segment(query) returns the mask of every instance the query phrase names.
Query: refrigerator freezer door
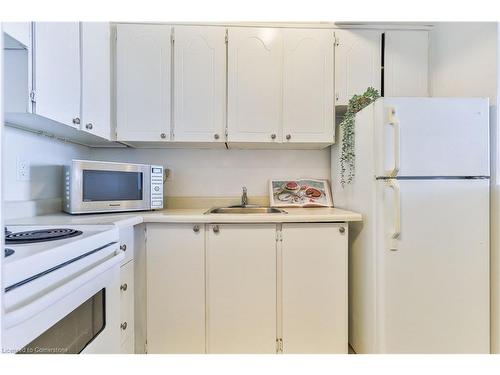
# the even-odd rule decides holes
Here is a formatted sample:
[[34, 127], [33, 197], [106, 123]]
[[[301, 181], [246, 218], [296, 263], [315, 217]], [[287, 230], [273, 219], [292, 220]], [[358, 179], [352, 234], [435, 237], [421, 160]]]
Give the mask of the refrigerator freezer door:
[[[444, 180], [401, 180], [394, 182], [379, 180], [377, 184], [377, 248], [376, 252], [377, 276], [377, 336], [376, 351], [383, 353], [489, 353], [490, 344], [489, 301], [489, 180], [448, 179]], [[395, 239], [394, 231], [400, 231]]]
[[489, 99], [479, 98], [382, 98], [374, 104], [374, 115], [376, 159], [376, 176], [489, 176]]

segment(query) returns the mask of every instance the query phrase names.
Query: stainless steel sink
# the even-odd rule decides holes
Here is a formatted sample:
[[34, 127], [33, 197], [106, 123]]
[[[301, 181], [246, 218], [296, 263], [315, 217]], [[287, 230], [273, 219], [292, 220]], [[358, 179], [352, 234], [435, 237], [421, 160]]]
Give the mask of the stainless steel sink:
[[204, 213], [207, 214], [264, 214], [268, 213], [275, 214], [286, 214], [287, 212], [281, 209], [268, 207], [257, 206], [249, 205], [244, 206], [240, 205], [239, 206], [219, 207], [210, 209]]

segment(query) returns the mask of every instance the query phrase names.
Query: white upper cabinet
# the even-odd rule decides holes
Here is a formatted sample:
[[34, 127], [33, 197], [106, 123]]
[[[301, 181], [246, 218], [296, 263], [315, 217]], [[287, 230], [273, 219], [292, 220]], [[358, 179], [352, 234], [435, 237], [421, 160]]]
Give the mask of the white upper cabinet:
[[188, 26], [176, 26], [174, 30], [174, 99], [174, 141], [204, 142], [225, 142], [226, 72], [226, 54], [225, 35], [226, 29], [222, 27]]
[[283, 29], [284, 50], [283, 67], [283, 142], [333, 142], [334, 136], [334, 31], [327, 29]]
[[[3, 32], [7, 34], [12, 38], [21, 43], [26, 47], [30, 46], [31, 22], [2, 22], [2, 28]], [[3, 42], [6, 43], [6, 41]]]
[[353, 95], [360, 95], [369, 87], [373, 87], [380, 92], [381, 84], [381, 31], [373, 30], [359, 30], [345, 29], [345, 30], [335, 30], [336, 43], [335, 50], [335, 99], [336, 105], [347, 105]]
[[399, 96], [429, 96], [428, 87], [428, 50], [429, 44], [427, 31], [413, 30], [406, 30], [402, 31], [385, 31], [385, 85], [384, 96], [388, 97]]
[[280, 142], [282, 138], [282, 84], [283, 62], [283, 48], [282, 31], [278, 28], [229, 28], [228, 37], [228, 142]]
[[80, 82], [80, 24], [76, 22], [35, 22], [34, 27], [34, 44], [33, 48], [34, 60], [33, 88], [36, 102], [33, 109], [36, 114], [79, 129], [80, 123], [80, 95], [81, 91]]
[[98, 22], [88, 23], [84, 21], [81, 25], [82, 80], [81, 111], [81, 122], [80, 126], [81, 130], [109, 139], [111, 134], [111, 76], [110, 71], [111, 67], [110, 32], [110, 23]]
[[171, 26], [162, 25], [117, 24], [116, 70], [117, 130], [117, 141], [166, 141], [170, 139], [171, 93]]

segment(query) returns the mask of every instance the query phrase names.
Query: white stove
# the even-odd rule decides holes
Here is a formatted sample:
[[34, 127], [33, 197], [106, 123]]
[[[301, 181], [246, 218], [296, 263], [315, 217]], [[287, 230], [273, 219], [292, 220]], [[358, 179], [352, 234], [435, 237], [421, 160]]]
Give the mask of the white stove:
[[119, 289], [120, 263], [125, 256], [119, 248], [119, 229], [113, 225], [52, 225], [50, 226], [6, 226], [5, 231], [3, 282], [2, 287], [4, 291], [3, 342], [3, 352], [20, 353], [118, 353], [120, 338], [119, 315], [120, 293]]
[[[118, 242], [119, 238], [118, 229], [113, 225], [73, 225], [69, 226], [59, 225], [49, 226], [7, 226], [5, 230], [4, 271], [4, 289], [8, 289], [16, 284], [81, 256], [113, 242]], [[76, 233], [67, 238], [55, 239], [54, 231], [69, 230], [63, 234]], [[50, 240], [42, 241], [41, 231], [48, 231]], [[32, 233], [36, 234], [31, 237], [32, 243], [28, 242]], [[19, 234], [26, 234], [20, 238]]]

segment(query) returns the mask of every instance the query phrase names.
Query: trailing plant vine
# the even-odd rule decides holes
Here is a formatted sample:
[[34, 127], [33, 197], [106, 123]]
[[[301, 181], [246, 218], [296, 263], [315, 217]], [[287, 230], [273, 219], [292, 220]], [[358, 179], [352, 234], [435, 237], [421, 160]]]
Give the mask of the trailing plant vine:
[[370, 86], [362, 95], [354, 95], [349, 101], [347, 110], [340, 124], [342, 131], [342, 140], [340, 160], [341, 176], [341, 185], [344, 186], [351, 183], [355, 175], [355, 139], [354, 135], [355, 129], [355, 117], [356, 113], [375, 101], [380, 96], [377, 90]]

